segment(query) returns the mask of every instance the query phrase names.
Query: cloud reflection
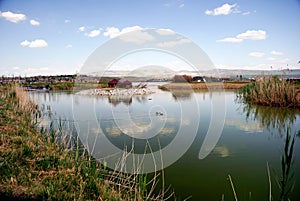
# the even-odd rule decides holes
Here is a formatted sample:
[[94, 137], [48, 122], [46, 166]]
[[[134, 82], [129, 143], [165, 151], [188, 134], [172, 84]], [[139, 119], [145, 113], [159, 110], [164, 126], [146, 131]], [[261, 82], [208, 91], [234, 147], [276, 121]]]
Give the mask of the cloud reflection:
[[230, 154], [229, 149], [227, 147], [223, 146], [216, 146], [213, 151], [215, 153], [218, 155], [220, 155], [220, 157], [224, 158], [229, 156]]
[[237, 128], [246, 132], [263, 132], [263, 125], [261, 123], [257, 122], [244, 122], [240, 120], [236, 119], [232, 119], [230, 120], [226, 120], [225, 123], [226, 126], [233, 126]]

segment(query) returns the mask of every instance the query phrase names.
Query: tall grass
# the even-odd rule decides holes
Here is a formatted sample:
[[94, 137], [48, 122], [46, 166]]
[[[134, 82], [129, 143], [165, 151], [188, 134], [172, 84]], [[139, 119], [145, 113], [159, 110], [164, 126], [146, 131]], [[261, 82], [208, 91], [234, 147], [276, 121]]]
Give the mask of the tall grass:
[[278, 76], [263, 76], [260, 80], [245, 86], [241, 90], [240, 97], [246, 102], [253, 104], [268, 106], [287, 107], [300, 107], [299, 99], [297, 101], [297, 93], [295, 87], [292, 83], [286, 81], [282, 75], [280, 79]]
[[38, 113], [36, 105], [30, 101], [28, 94], [18, 87], [6, 86], [0, 88], [0, 153], [0, 200], [11, 199], [30, 199], [53, 200], [165, 200], [165, 193], [155, 194], [153, 189], [157, 183], [158, 173], [150, 181], [145, 175], [131, 174], [125, 174], [108, 169], [99, 163], [89, 155], [77, 136], [71, 136], [63, 130], [63, 124], [60, 120], [57, 128], [53, 123], [48, 129], [42, 128], [38, 131], [33, 117], [36, 117]]

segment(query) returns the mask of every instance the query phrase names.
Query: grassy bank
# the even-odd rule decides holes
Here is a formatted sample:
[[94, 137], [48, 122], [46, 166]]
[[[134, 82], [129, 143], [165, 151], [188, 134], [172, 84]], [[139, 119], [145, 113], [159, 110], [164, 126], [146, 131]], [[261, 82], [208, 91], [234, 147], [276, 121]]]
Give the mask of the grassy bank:
[[184, 89], [191, 90], [214, 90], [225, 89], [230, 90], [239, 89], [243, 87], [250, 82], [230, 82], [222, 83], [224, 82], [219, 82], [203, 83], [205, 82], [199, 83], [190, 83], [187, 82], [183, 83], [171, 83], [160, 86], [157, 88], [168, 91], [173, 90], [186, 90]]
[[271, 76], [269, 77], [264, 77], [260, 80], [245, 86], [244, 86], [240, 92], [240, 98], [246, 102], [252, 104], [262, 105], [266, 106], [287, 107], [300, 107], [300, 91], [299, 86], [295, 85], [294, 83], [288, 82], [282, 77], [281, 79], [277, 76]]
[[144, 176], [132, 175], [127, 175], [109, 171], [94, 160], [83, 150], [79, 150], [78, 140], [74, 139], [74, 146], [66, 148], [63, 143], [57, 144], [54, 137], [62, 132], [51, 130], [46, 132], [43, 128], [39, 133], [36, 129], [36, 119], [39, 115], [36, 105], [30, 101], [28, 94], [19, 88], [12, 86], [1, 86], [0, 89], [0, 192], [0, 200], [14, 199], [23, 200], [29, 199], [36, 200], [146, 200], [162, 200], [161, 195], [153, 195], [147, 191], [147, 183]]

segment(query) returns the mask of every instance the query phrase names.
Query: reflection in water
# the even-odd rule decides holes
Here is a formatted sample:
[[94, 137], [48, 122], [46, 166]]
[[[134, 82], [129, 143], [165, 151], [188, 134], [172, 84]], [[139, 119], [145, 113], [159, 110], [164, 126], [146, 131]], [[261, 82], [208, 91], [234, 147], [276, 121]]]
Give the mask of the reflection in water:
[[245, 104], [243, 108], [243, 111], [246, 115], [246, 119], [258, 120], [263, 126], [263, 127], [267, 128], [270, 133], [273, 133], [274, 128], [282, 138], [283, 133], [295, 123], [298, 115], [300, 115], [300, 111], [296, 109], [283, 108], [275, 107], [257, 106], [246, 104]]
[[295, 137], [290, 134], [289, 130], [287, 130], [286, 135], [284, 150], [284, 151], [281, 158], [281, 166], [282, 174], [280, 180], [280, 185], [281, 191], [279, 200], [290, 200], [289, 198], [291, 193], [294, 189], [295, 181], [294, 174], [292, 169], [293, 167], [294, 159], [293, 155], [294, 149]]
[[225, 125], [230, 126], [234, 126], [241, 130], [245, 131], [246, 132], [263, 132], [263, 127], [262, 123], [254, 121], [255, 122], [244, 122], [238, 119], [233, 119], [231, 120], [226, 120]]
[[172, 97], [173, 97], [175, 101], [182, 100], [187, 100], [191, 99], [191, 94], [194, 92], [191, 90], [172, 90]]
[[213, 151], [213, 152], [217, 154], [221, 157], [224, 158], [224, 157], [228, 157], [230, 155], [229, 150], [226, 146], [216, 146]]
[[[183, 198], [192, 195], [192, 200], [219, 200], [222, 194], [227, 195], [227, 200], [231, 200], [232, 190], [226, 190], [225, 186], [227, 173], [231, 173], [234, 177], [239, 179], [238, 184], [238, 189], [247, 189], [236, 192], [241, 196], [251, 191], [253, 200], [265, 200], [267, 193], [267, 183], [266, 162], [269, 162], [272, 175], [272, 194], [273, 200], [279, 200], [281, 190], [273, 178], [278, 175], [278, 184], [283, 176], [281, 169], [282, 165], [280, 159], [281, 154], [280, 150], [285, 150], [285, 129], [289, 124], [292, 130], [299, 131], [300, 111], [282, 108], [256, 107], [234, 102], [235, 94], [232, 92], [226, 92], [226, 122], [222, 136], [211, 154], [204, 160], [197, 160], [200, 147], [206, 134], [211, 117], [212, 97], [218, 104], [219, 98], [217, 91], [212, 93], [203, 91], [195, 93], [183, 93], [173, 95], [169, 92], [160, 92], [146, 96], [132, 96], [132, 104], [125, 104], [126, 100], [118, 99], [119, 103], [115, 106], [109, 101], [108, 97], [78, 96], [62, 93], [32, 93], [31, 95], [39, 104], [43, 112], [53, 111], [53, 115], [47, 117], [53, 121], [53, 125], [57, 129], [59, 124], [75, 136], [80, 124], [80, 130], [79, 141], [89, 150], [93, 157], [97, 158], [110, 153], [105, 149], [99, 149], [107, 143], [111, 143], [120, 150], [125, 147], [129, 150], [133, 144], [136, 149], [135, 153], [148, 153], [150, 146], [152, 151], [170, 147], [171, 143], [179, 136], [181, 137], [172, 151], [175, 152], [185, 145], [185, 141], [193, 141], [193, 128], [199, 127], [195, 141], [187, 152], [174, 164], [166, 169], [166, 180], [173, 187], [175, 192]], [[150, 134], [146, 127], [152, 123], [154, 129], [163, 122], [162, 127], [156, 135], [147, 141], [143, 138], [135, 139], [144, 135]], [[294, 146], [295, 152], [293, 156], [295, 161], [293, 170], [299, 169], [299, 142], [300, 138], [296, 137]], [[296, 181], [295, 189], [299, 189], [300, 175], [295, 174], [294, 180], [286, 183], [292, 183]], [[288, 197], [292, 200], [298, 200], [300, 192], [295, 190]], [[192, 101], [194, 95], [197, 99], [200, 113], [196, 113], [195, 105]], [[275, 135], [269, 135], [270, 132], [277, 132], [277, 128], [281, 128], [282, 138]], [[50, 121], [41, 121], [42, 126], [47, 127]], [[186, 109], [187, 115], [181, 115], [182, 106]], [[183, 127], [183, 136], [176, 133]], [[157, 111], [163, 112], [163, 116], [156, 116]], [[74, 108], [78, 114], [74, 119]], [[109, 140], [103, 142], [104, 136]], [[285, 185], [285, 193], [289, 185]], [[166, 155], [165, 160], [171, 158]], [[288, 164], [286, 159], [283, 164]], [[127, 123], [131, 119], [131, 124]]]
[[149, 100], [151, 100], [151, 98], [148, 98], [148, 95], [137, 95], [133, 96], [119, 95], [111, 95], [113, 96], [108, 96], [108, 102], [112, 104], [112, 105], [116, 107], [118, 104], [122, 103], [128, 106], [132, 104], [133, 99], [134, 99], [139, 103], [144, 104]]
[[124, 103], [126, 105], [130, 105], [132, 102], [132, 96], [124, 96], [115, 95], [111, 96], [108, 96], [108, 100], [109, 102], [110, 103], [115, 106], [116, 106], [121, 103]]
[[[141, 139], [132, 137], [126, 134], [133, 128], [131, 124], [126, 127], [121, 128], [112, 122], [100, 122], [100, 127], [104, 135], [109, 139], [111, 143], [118, 147], [122, 150], [126, 148], [133, 151], [133, 153], [141, 153], [139, 154], [155, 152], [160, 149], [165, 147], [174, 139], [175, 135], [179, 128], [175, 125], [167, 123], [164, 128], [163, 128], [153, 137], [146, 139]], [[136, 133], [147, 133], [147, 130], [143, 131], [141, 130]], [[141, 126], [140, 129], [146, 128]], [[92, 131], [89, 135], [93, 135]], [[96, 147], [96, 149], [100, 149], [98, 148]]]

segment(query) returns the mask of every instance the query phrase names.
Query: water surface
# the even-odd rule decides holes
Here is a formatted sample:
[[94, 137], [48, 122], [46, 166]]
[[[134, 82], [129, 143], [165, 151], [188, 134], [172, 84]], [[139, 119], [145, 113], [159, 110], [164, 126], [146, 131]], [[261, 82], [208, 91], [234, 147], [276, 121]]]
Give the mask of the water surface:
[[[280, 158], [283, 152], [285, 135], [288, 127], [293, 134], [300, 130], [300, 111], [293, 109], [258, 107], [251, 107], [236, 100], [235, 92], [218, 92], [176, 93], [157, 91], [157, 93], [145, 96], [123, 97], [110, 97], [78, 96], [71, 93], [58, 92], [42, 93], [30, 93], [34, 100], [52, 112], [51, 120], [60, 119], [70, 120], [69, 128], [75, 129], [81, 123], [81, 131], [86, 130], [89, 134], [81, 136], [81, 140], [90, 147], [94, 146], [93, 156], [97, 156], [97, 148], [94, 144], [99, 128], [111, 143], [121, 149], [125, 147], [129, 150], [134, 146], [136, 153], [146, 153], [166, 147], [172, 143], [180, 129], [184, 130], [186, 138], [182, 139], [182, 146], [186, 145], [185, 141], [193, 140], [191, 146], [176, 162], [164, 169], [165, 181], [167, 186], [174, 190], [178, 198], [182, 199], [189, 198], [189, 200], [221, 200], [223, 195], [226, 201], [235, 199], [227, 175], [231, 175], [239, 200], [268, 200], [268, 187], [267, 162], [270, 164], [272, 183], [272, 193], [275, 199], [280, 191], [276, 183], [276, 177], [281, 177]], [[213, 101], [223, 100], [225, 98], [226, 108], [225, 122], [221, 136], [211, 153], [203, 159], [199, 159], [199, 152], [210, 125], [212, 114]], [[295, 160], [294, 167], [295, 175], [293, 179], [296, 189], [300, 189], [300, 175], [296, 173], [300, 166], [299, 152], [300, 148], [300, 139], [296, 137], [294, 152]], [[291, 196], [292, 200], [299, 200], [300, 192], [295, 189]], [[188, 111], [188, 115], [182, 118], [183, 113], [182, 108]], [[152, 150], [144, 150], [147, 143], [151, 145]], [[196, 130], [195, 139], [189, 136]], [[181, 149], [179, 142], [174, 149]], [[50, 124], [46, 120], [43, 125]], [[92, 127], [95, 123], [99, 127]], [[214, 126], [222, 126], [221, 123]], [[74, 119], [77, 125], [74, 126]]]

